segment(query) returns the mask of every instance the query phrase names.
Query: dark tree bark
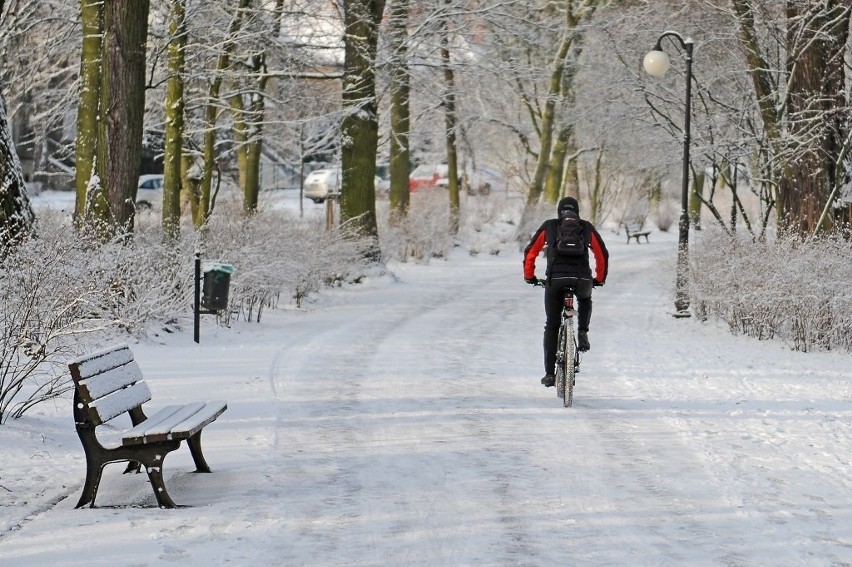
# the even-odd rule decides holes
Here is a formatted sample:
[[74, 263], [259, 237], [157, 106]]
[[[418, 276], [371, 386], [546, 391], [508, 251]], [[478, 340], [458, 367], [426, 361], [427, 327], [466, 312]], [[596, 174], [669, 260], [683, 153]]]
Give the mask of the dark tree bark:
[[98, 155], [96, 166], [101, 183], [100, 191], [92, 204], [94, 216], [99, 221], [99, 227], [108, 233], [123, 229], [132, 230], [134, 218], [134, 205], [141, 161], [145, 90], [145, 64], [149, 0], [113, 0], [104, 4], [103, 70], [102, 74]]
[[368, 255], [375, 260], [379, 257], [375, 203], [375, 187], [374, 182], [378, 136], [378, 116], [376, 94], [375, 58], [380, 26], [385, 0], [344, 0], [345, 50], [343, 89], [343, 118], [341, 127], [342, 143], [341, 157], [343, 172], [341, 188], [341, 217], [363, 236], [375, 238], [376, 243]]
[[789, 0], [787, 4], [787, 30], [789, 89], [787, 106], [791, 148], [791, 165], [780, 180], [779, 203], [782, 223], [789, 229], [803, 235], [812, 234], [817, 228], [821, 213], [836, 182], [837, 160], [848, 126], [849, 116], [845, 99], [844, 53], [849, 33], [850, 13], [852, 9], [845, 0], [811, 3]]
[[35, 221], [35, 217], [26, 192], [26, 188], [16, 147], [9, 129], [5, 99], [0, 91], [0, 258], [2, 258], [5, 247], [25, 237], [32, 229]]
[[390, 97], [391, 101], [390, 116], [391, 131], [390, 138], [390, 192], [391, 224], [397, 224], [407, 216], [410, 199], [409, 183], [410, 151], [409, 141], [410, 127], [408, 50], [407, 43], [407, 31], [409, 8], [409, 0], [394, 0], [390, 9], [389, 24], [390, 28], [389, 37], [390, 49], [393, 55], [393, 67], [391, 73]]

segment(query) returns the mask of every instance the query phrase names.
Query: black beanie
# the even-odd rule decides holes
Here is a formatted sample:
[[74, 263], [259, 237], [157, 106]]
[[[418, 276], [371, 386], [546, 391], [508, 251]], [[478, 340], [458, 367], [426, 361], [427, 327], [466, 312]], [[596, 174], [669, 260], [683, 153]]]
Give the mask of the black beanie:
[[579, 205], [577, 199], [570, 197], [565, 197], [559, 201], [558, 206], [557, 213], [560, 218], [563, 216], [565, 211], [570, 210], [578, 214], [579, 214]]

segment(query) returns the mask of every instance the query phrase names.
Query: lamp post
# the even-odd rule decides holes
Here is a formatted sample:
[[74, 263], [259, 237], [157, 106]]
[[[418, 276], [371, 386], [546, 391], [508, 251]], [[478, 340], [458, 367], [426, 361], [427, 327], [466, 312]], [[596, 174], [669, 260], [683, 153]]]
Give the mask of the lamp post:
[[675, 301], [675, 317], [689, 317], [688, 270], [688, 250], [689, 228], [688, 205], [689, 189], [690, 139], [692, 68], [693, 55], [693, 42], [691, 38], [684, 39], [679, 33], [672, 31], [666, 31], [658, 39], [654, 48], [645, 55], [643, 62], [643, 67], [648, 74], [657, 77], [663, 76], [669, 69], [671, 65], [669, 57], [662, 49], [661, 43], [664, 38], [671, 37], [677, 40], [685, 52], [686, 56], [686, 86], [685, 109], [683, 136], [683, 148], [681, 210], [679, 225], [677, 266]]

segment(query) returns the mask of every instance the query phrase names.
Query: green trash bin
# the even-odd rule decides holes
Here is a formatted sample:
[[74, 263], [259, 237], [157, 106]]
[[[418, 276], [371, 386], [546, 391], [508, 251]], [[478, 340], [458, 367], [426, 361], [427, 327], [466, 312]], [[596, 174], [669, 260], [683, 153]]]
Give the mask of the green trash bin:
[[229, 291], [230, 277], [235, 270], [232, 265], [220, 263], [213, 263], [206, 265], [203, 271], [203, 284], [201, 301], [200, 302], [203, 309], [211, 311], [221, 311], [227, 309]]

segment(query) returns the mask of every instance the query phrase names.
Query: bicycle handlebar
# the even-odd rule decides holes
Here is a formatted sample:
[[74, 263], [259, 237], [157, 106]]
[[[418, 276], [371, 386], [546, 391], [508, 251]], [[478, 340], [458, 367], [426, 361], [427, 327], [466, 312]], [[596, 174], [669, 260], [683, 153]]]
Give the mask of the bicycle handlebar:
[[[546, 280], [542, 279], [536, 279], [536, 282], [532, 284], [535, 287], [544, 287], [546, 282]], [[593, 288], [596, 288], [601, 287], [605, 284], [594, 282], [593, 283]]]

